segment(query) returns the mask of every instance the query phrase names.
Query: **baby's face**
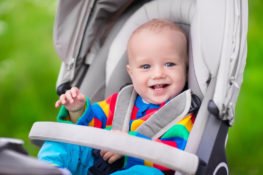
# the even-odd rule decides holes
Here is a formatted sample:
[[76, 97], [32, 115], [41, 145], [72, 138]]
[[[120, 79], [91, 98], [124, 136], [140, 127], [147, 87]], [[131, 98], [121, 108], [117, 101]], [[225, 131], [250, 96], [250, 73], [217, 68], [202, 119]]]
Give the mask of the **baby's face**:
[[131, 78], [135, 89], [138, 94], [146, 101], [150, 103], [156, 104], [160, 104], [174, 97], [180, 93], [183, 89], [185, 85], [186, 81], [186, 41], [183, 34], [181, 33], [169, 30], [159, 32], [149, 31], [145, 30], [135, 34], [131, 40], [129, 44], [128, 52], [129, 58], [129, 63], [127, 67], [128, 72]]

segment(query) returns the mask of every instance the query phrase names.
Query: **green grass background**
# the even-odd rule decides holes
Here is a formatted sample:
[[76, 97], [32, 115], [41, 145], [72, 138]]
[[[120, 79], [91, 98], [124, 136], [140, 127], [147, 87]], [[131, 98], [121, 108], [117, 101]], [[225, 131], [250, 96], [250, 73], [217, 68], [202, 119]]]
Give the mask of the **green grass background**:
[[[25, 143], [25, 147], [33, 157], [37, 154], [38, 148], [31, 144], [28, 139], [28, 133], [34, 121], [48, 120], [54, 121], [57, 111], [54, 107], [54, 103], [57, 98], [55, 91], [55, 85], [60, 66], [60, 62], [54, 50], [52, 39], [53, 26], [56, 8], [56, 1], [52, 0], [0, 0], [0, 114], [1, 118], [0, 131], [0, 137], [21, 138]], [[263, 60], [263, 36], [262, 32], [263, 24], [263, 15], [262, 13], [263, 1], [259, 0], [249, 0], [249, 21], [247, 66], [244, 75], [244, 82], [240, 94], [236, 110], [236, 118], [234, 127], [230, 128], [227, 149], [227, 153], [230, 169], [230, 174], [239, 175], [259, 175], [263, 174], [263, 149], [261, 148], [263, 144], [263, 131], [261, 122], [263, 122], [262, 110], [263, 100], [263, 78], [262, 74]]]

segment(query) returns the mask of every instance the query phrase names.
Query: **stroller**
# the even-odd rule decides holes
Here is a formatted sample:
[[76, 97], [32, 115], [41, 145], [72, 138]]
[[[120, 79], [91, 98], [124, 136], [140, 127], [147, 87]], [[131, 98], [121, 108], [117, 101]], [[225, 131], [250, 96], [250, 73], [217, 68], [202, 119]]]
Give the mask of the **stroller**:
[[202, 101], [201, 105], [184, 151], [179, 150], [159, 143], [130, 136], [125, 136], [94, 128], [51, 122], [36, 122], [31, 129], [29, 136], [32, 142], [40, 146], [44, 140], [51, 140], [77, 144], [94, 148], [108, 150], [118, 153], [138, 157], [176, 170], [176, 175], [185, 174], [212, 174], [216, 175], [229, 174], [225, 151], [228, 129], [234, 123], [234, 116], [235, 106], [242, 81], [247, 49], [246, 42], [248, 10], [247, 0], [156, 0], [152, 1], [146, 0], [137, 1], [129, 0], [82, 0], [78, 1], [64, 0], [59, 2], [54, 34], [55, 46], [60, 57], [63, 61], [57, 83], [57, 91], [60, 95], [73, 86], [79, 87], [93, 101], [98, 101], [117, 91], [130, 81], [125, 69], [127, 61], [126, 50], [126, 44], [131, 33], [139, 25], [153, 18], [167, 19], [176, 22], [188, 34], [189, 44], [189, 65], [188, 86]]

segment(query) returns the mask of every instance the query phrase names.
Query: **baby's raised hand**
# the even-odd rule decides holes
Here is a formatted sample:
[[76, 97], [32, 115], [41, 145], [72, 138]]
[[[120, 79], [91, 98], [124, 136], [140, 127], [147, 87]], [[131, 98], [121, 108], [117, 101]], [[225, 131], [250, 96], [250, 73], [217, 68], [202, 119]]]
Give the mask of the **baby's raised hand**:
[[56, 102], [55, 105], [56, 108], [61, 107], [59, 106], [64, 105], [70, 113], [71, 112], [75, 112], [82, 111], [84, 108], [86, 100], [85, 96], [83, 95], [77, 87], [73, 87], [69, 90], [67, 90], [65, 94], [62, 94]]

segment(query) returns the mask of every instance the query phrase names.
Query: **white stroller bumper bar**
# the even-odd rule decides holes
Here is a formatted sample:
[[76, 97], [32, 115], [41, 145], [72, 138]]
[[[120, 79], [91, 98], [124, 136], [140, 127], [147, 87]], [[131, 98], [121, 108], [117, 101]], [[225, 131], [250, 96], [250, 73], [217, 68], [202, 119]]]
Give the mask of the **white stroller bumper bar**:
[[99, 149], [107, 150], [121, 154], [130, 156], [137, 157], [159, 164], [183, 173], [190, 174], [196, 174], [199, 167], [199, 158], [195, 155], [172, 147], [164, 144], [140, 138], [124, 134], [91, 127], [69, 124], [53, 122], [36, 122], [30, 130], [29, 137], [34, 144], [40, 145], [46, 140], [58, 141], [63, 142], [81, 145]]

